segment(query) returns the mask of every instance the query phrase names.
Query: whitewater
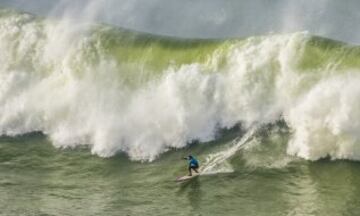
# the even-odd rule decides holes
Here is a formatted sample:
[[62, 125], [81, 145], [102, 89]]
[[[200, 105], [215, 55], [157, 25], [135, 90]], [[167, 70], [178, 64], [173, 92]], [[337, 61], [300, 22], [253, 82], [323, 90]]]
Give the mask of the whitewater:
[[292, 133], [287, 149], [288, 153], [312, 160], [329, 156], [334, 159], [360, 159], [359, 131], [360, 125], [352, 120], [359, 118], [359, 60], [359, 48], [327, 39], [312, 36], [305, 32], [280, 35], [257, 36], [244, 39], [218, 40], [198, 40], [194, 41], [160, 37], [101, 25], [69, 26], [69, 19], [61, 22], [41, 19], [29, 14], [2, 9], [0, 18], [0, 50], [7, 50], [1, 54], [0, 128], [1, 134], [11, 136], [40, 131], [50, 138], [54, 146], [63, 148], [87, 145], [94, 154], [105, 157], [112, 156], [120, 152], [126, 152], [132, 160], [152, 161], [162, 153], [174, 148], [181, 148], [194, 141], [206, 142], [216, 139], [219, 130], [240, 125], [245, 128], [255, 124], [264, 126], [283, 118]]

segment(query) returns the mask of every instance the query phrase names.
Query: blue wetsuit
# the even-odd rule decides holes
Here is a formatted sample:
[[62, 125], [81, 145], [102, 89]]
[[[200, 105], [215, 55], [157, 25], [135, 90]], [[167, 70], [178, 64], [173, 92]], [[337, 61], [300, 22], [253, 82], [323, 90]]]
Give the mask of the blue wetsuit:
[[198, 168], [199, 166], [199, 164], [197, 160], [193, 157], [193, 158], [189, 160], [189, 168]]

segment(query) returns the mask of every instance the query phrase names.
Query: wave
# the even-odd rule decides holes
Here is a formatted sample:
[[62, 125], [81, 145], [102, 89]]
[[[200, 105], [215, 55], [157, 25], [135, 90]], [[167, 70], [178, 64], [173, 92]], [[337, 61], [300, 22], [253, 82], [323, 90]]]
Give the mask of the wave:
[[360, 110], [359, 90], [360, 48], [336, 41], [311, 35], [305, 32], [279, 35], [268, 35], [239, 39], [217, 40], [188, 40], [158, 36], [96, 24], [78, 24], [71, 20], [53, 20], [40, 18], [29, 14], [4, 9], [0, 11], [0, 58], [0, 134], [13, 136], [39, 130], [47, 135], [56, 147], [75, 147], [79, 145], [88, 145], [93, 153], [106, 158], [120, 152], [126, 152], [132, 160], [152, 161], [162, 153], [172, 148], [181, 148], [195, 140], [205, 142], [216, 139], [219, 130], [240, 124], [246, 129], [253, 125], [265, 125], [283, 118], [291, 131], [287, 153], [313, 160], [329, 156], [333, 158], [360, 159], [360, 146], [358, 133], [360, 125], [356, 123]]

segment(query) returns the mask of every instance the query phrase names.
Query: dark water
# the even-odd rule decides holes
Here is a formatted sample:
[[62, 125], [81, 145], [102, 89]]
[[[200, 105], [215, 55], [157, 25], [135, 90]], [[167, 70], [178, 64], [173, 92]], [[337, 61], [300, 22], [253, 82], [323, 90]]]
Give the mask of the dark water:
[[1, 215], [358, 215], [360, 211], [360, 170], [357, 162], [320, 160], [313, 162], [295, 159], [281, 166], [273, 167], [266, 165], [271, 163], [256, 163], [261, 156], [266, 161], [272, 160], [260, 153], [269, 149], [256, 147], [238, 153], [230, 160], [235, 172], [201, 176], [183, 183], [174, 182], [175, 177], [186, 173], [186, 162], [179, 159], [189, 152], [195, 152], [201, 160], [210, 151], [219, 146], [211, 143], [206, 147], [202, 144], [196, 144], [184, 150], [171, 151], [152, 163], [130, 162], [124, 154], [106, 159], [91, 155], [87, 149], [55, 149], [42, 134], [33, 134], [15, 138], [0, 138], [0, 197]]

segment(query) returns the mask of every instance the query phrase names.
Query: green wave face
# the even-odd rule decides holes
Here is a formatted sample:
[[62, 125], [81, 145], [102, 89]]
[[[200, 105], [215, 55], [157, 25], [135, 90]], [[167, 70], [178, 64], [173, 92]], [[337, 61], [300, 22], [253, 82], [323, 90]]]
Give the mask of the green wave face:
[[153, 160], [160, 154], [172, 148], [181, 148], [195, 140], [206, 142], [217, 138], [220, 129], [233, 127], [240, 124], [245, 128], [273, 123], [283, 118], [289, 129], [288, 153], [308, 159], [316, 159], [328, 156], [335, 158], [360, 159], [358, 135], [360, 125], [354, 125], [351, 120], [360, 116], [356, 107], [360, 107], [359, 73], [360, 67], [360, 48], [329, 39], [313, 36], [303, 32], [283, 35], [256, 36], [243, 39], [213, 40], [196, 40], [162, 37], [98, 24], [90, 25], [78, 24], [70, 20], [57, 21], [39, 18], [28, 14], [2, 9], [0, 13], [0, 49], [5, 51], [0, 55], [0, 114], [0, 130], [2, 134], [14, 135], [37, 131], [45, 132], [56, 147], [73, 147], [79, 145], [88, 145], [94, 154], [102, 156], [111, 156], [119, 152], [125, 152], [134, 160]]

